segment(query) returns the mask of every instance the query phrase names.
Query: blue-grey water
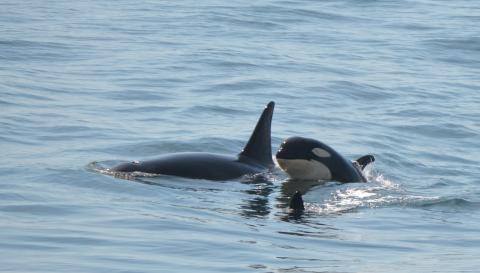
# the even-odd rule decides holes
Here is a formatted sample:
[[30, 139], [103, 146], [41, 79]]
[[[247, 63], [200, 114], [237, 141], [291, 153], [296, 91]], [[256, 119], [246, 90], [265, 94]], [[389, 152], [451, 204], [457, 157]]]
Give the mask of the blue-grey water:
[[[478, 272], [480, 257], [480, 5], [478, 1], [383, 0], [277, 1], [1, 1], [0, 9], [0, 272]], [[199, 151], [234, 154], [242, 149], [267, 101], [276, 101], [272, 132], [274, 152], [285, 137], [297, 135], [320, 139], [351, 159], [371, 152], [378, 161], [367, 172], [371, 182], [351, 184], [292, 182], [279, 169], [263, 178], [216, 182], [166, 177], [141, 176], [125, 179], [109, 175], [104, 169], [124, 160], [139, 160], [170, 152]], [[285, 208], [290, 194], [300, 188], [308, 207], [303, 215], [293, 215]]]

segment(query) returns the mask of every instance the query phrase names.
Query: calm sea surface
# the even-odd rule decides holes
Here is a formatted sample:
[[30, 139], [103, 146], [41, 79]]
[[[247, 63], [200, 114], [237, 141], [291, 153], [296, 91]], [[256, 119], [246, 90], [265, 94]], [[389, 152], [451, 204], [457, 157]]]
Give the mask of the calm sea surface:
[[[60, 1], [5, 1], [0, 2], [0, 272], [453, 272], [479, 272], [480, 257], [480, 1], [351, 1]], [[265, 179], [216, 182], [166, 177], [137, 177], [128, 181], [100, 171], [124, 160], [141, 160], [169, 152], [198, 151], [234, 154], [242, 150], [265, 104], [272, 99], [276, 102], [272, 131], [274, 152], [284, 138], [295, 135], [318, 138], [351, 159], [371, 152], [378, 160], [368, 171], [370, 182], [353, 184], [292, 182], [277, 169]], [[298, 189], [306, 192], [307, 211], [301, 216], [291, 215], [285, 208], [289, 196]]]

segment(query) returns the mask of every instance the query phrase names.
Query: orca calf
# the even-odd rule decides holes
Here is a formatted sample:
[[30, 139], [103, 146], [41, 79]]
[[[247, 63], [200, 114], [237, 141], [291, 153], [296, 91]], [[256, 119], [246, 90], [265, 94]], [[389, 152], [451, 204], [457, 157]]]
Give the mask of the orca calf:
[[276, 155], [276, 159], [279, 165], [292, 179], [307, 180], [333, 180], [341, 182], [368, 182], [362, 171], [368, 164], [375, 161], [375, 158], [371, 155], [364, 156], [352, 162], [346, 159], [333, 149], [327, 145], [314, 139], [299, 137], [289, 137], [281, 145]]
[[243, 150], [237, 156], [231, 156], [200, 152], [182, 153], [165, 154], [156, 159], [138, 162], [133, 162], [123, 163], [110, 170], [117, 172], [139, 172], [155, 174], [169, 175], [195, 179], [218, 180], [226, 180], [238, 178], [244, 175], [260, 173], [274, 167], [271, 148], [271, 124], [274, 107], [274, 102], [272, 101], [265, 107], [249, 140]]

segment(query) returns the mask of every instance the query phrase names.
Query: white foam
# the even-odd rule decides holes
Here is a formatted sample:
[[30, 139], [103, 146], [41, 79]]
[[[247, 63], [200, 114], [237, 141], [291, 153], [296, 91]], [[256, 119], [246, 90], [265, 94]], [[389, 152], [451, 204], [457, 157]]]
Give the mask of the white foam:
[[321, 214], [335, 214], [342, 213], [361, 208], [374, 208], [395, 205], [413, 205], [427, 201], [437, 200], [439, 197], [431, 197], [408, 193], [408, 191], [402, 189], [400, 185], [380, 174], [368, 169], [365, 174], [368, 176], [370, 182], [363, 184], [359, 184], [343, 185], [349, 188], [339, 189], [332, 192], [328, 198], [318, 203], [314, 202], [305, 204], [306, 210]]

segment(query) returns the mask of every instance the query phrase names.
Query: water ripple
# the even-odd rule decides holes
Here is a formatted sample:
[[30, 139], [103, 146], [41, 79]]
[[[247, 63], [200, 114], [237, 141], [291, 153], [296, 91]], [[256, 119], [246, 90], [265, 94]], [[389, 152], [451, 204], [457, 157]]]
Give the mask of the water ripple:
[[[368, 272], [422, 271], [469, 272], [478, 265], [478, 232], [480, 198], [478, 161], [480, 125], [478, 68], [480, 62], [478, 2], [465, 0], [453, 1], [289, 1], [234, 2], [206, 0], [201, 2], [149, 1], [58, 1], [53, 5], [38, 1], [4, 0], [2, 4], [0, 51], [0, 211], [1, 269], [11, 272], [161, 272], [233, 272], [256, 271], [281, 272]], [[128, 180], [116, 177], [107, 169], [121, 161], [150, 159], [165, 153], [192, 151], [237, 154], [245, 144], [265, 103], [274, 99], [277, 105], [272, 125], [273, 150], [288, 136], [297, 135], [319, 138], [349, 158], [373, 153], [378, 161], [366, 172], [370, 182], [345, 184], [320, 181], [292, 181], [277, 168], [270, 173], [222, 183], [140, 174]], [[308, 210], [299, 214], [287, 210], [289, 199], [296, 190], [303, 191]]]

